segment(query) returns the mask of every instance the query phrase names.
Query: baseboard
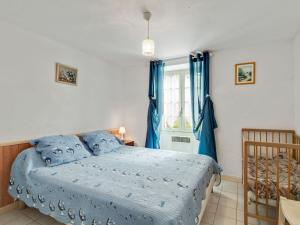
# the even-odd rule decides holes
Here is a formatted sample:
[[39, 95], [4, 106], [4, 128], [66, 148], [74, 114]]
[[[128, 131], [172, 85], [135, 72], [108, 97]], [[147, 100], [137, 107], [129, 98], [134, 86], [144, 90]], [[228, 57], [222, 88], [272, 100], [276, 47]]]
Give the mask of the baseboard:
[[10, 211], [16, 209], [24, 209], [26, 207], [24, 203], [21, 201], [15, 201], [15, 202], [0, 208], [0, 214], [2, 214]]
[[228, 181], [237, 182], [238, 183], [242, 183], [242, 178], [233, 176], [222, 175], [222, 179]]

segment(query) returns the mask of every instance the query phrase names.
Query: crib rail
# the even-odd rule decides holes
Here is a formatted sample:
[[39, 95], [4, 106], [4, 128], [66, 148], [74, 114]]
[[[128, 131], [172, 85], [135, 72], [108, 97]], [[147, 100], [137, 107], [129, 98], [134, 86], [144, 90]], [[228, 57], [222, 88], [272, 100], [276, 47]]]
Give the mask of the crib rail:
[[[291, 139], [291, 143], [278, 143], [255, 141], [243, 141], [243, 159], [244, 195], [244, 224], [247, 225], [249, 217], [277, 224], [278, 216], [278, 209], [280, 194], [290, 199], [295, 199], [295, 191], [297, 191], [297, 187], [295, 187], [295, 180], [293, 176], [298, 170], [300, 151], [300, 138], [294, 134], [296, 133], [283, 131], [276, 137], [279, 138], [281, 133], [288, 136], [292, 134]], [[281, 166], [284, 161], [285, 169], [283, 171]], [[270, 130], [261, 130], [258, 132], [270, 132]], [[255, 193], [251, 197], [247, 191], [251, 190], [250, 193]], [[260, 191], [263, 190], [263, 196], [262, 198]], [[286, 142], [290, 139], [287, 137], [284, 141]], [[249, 202], [254, 207], [250, 207]], [[282, 191], [282, 187], [284, 187], [284, 191]]]

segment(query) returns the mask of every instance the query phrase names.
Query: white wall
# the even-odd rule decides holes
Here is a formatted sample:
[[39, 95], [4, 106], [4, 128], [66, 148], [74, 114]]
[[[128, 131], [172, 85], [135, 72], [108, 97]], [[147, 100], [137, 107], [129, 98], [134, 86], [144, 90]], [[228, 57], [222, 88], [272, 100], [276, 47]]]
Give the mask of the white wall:
[[[216, 117], [218, 122], [219, 127], [216, 131], [216, 135], [218, 148], [218, 155], [220, 163], [224, 169], [224, 175], [241, 176], [241, 129], [244, 127], [267, 128], [294, 128], [293, 95], [292, 46], [290, 42], [277, 42], [265, 45], [239, 49], [229, 49], [215, 52], [211, 59], [211, 82], [212, 96], [215, 106]], [[129, 98], [134, 99], [133, 104], [128, 104], [127, 112], [125, 118], [125, 125], [128, 127], [129, 135], [138, 140], [139, 144], [143, 145], [145, 140], [147, 109], [148, 71], [147, 64], [130, 70], [126, 76], [127, 85], [126, 88], [129, 89]], [[235, 86], [234, 81], [234, 65], [239, 62], [256, 61], [257, 65], [257, 82], [255, 85]]]
[[295, 128], [298, 134], [300, 134], [300, 33], [298, 33], [293, 42], [294, 58], [294, 79], [295, 79], [294, 83], [295, 99], [294, 97], [295, 113]]
[[149, 71], [148, 62], [140, 65], [130, 67], [123, 71], [123, 94], [122, 92], [123, 100], [123, 123], [126, 128], [127, 132], [127, 136], [135, 140], [136, 144], [140, 146], [145, 146], [145, 142], [147, 125], [147, 114], [149, 101], [148, 98], [148, 83], [149, 77], [148, 75]]
[[[42, 135], [64, 133], [70, 133], [115, 127], [119, 126], [122, 118], [121, 107], [121, 97], [118, 91], [121, 88], [120, 73], [122, 69], [112, 63], [91, 57], [84, 53], [53, 41], [46, 38], [18, 28], [14, 26], [0, 22], [1, 33], [0, 38], [0, 100], [1, 104], [0, 117], [0, 141], [7, 141], [35, 137]], [[71, 86], [55, 82], [55, 63], [58, 62], [76, 67], [79, 69], [78, 86]]]

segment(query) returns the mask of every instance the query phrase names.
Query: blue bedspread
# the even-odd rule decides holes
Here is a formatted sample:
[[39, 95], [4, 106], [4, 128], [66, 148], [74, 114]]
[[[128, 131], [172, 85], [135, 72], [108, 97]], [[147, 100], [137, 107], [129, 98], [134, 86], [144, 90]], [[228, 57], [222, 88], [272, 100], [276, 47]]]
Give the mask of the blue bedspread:
[[167, 151], [154, 151], [143, 148], [124, 146], [118, 151], [109, 153], [54, 167], [46, 167], [34, 149], [25, 150], [19, 155], [13, 164], [9, 192], [14, 198], [18, 198], [25, 202], [28, 206], [38, 208], [42, 213], [50, 215], [62, 223], [86, 224], [91, 225], [193, 225], [198, 222], [198, 215], [201, 209], [201, 200], [205, 198], [205, 190], [213, 174], [221, 172], [219, 166], [210, 157]]

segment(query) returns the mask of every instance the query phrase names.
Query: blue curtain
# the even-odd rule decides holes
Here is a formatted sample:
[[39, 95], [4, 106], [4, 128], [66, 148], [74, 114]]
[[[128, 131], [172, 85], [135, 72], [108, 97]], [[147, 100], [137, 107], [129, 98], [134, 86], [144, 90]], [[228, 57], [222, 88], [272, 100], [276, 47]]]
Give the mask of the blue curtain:
[[209, 88], [209, 52], [205, 52], [202, 54], [198, 54], [195, 56], [190, 55], [190, 71], [191, 93], [192, 113], [193, 131], [195, 135], [196, 139], [200, 141], [198, 153], [210, 156], [217, 161], [216, 146], [215, 140], [214, 129], [217, 128], [217, 123], [214, 114], [214, 110], [213, 103], [210, 97]]
[[149, 104], [147, 120], [147, 133], [145, 147], [155, 149], [160, 149], [160, 124], [163, 111], [163, 85], [164, 69], [164, 65], [163, 61], [159, 60], [160, 61], [151, 61], [150, 63], [149, 86], [149, 90], [148, 94], [149, 100]]

